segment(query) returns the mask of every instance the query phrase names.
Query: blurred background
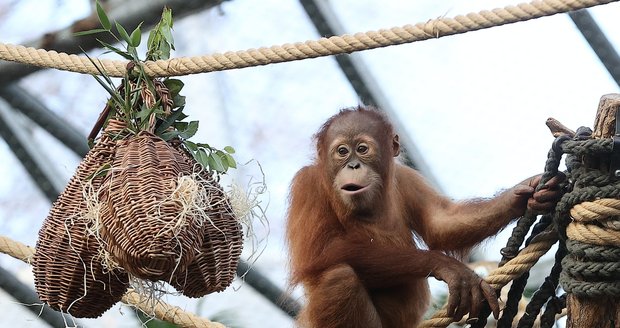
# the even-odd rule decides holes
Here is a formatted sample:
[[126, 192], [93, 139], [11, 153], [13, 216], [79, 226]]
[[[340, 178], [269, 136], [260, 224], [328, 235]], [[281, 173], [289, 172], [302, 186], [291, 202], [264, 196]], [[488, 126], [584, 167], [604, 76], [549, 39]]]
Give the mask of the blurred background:
[[[188, 98], [185, 113], [201, 124], [194, 139], [220, 148], [229, 145], [235, 148], [239, 169], [230, 171], [224, 182], [250, 187], [264, 178], [268, 191], [257, 198], [269, 222], [268, 226], [255, 222], [261, 256], [251, 262], [255, 271], [281, 289], [287, 290], [287, 254], [283, 235], [289, 184], [296, 171], [313, 160], [313, 135], [325, 120], [342, 108], [373, 102], [387, 111], [407, 142], [408, 154], [415, 166], [440, 190], [454, 199], [489, 197], [542, 170], [552, 138], [544, 122], [551, 116], [573, 129], [592, 125], [600, 96], [618, 92], [620, 66], [614, 48], [620, 46], [620, 4], [609, 4], [570, 16], [565, 14], [464, 34], [347, 55], [180, 77], [185, 84], [182, 94]], [[0, 235], [34, 246], [39, 229], [50, 208], [54, 193], [62, 189], [80, 161], [75, 145], [66, 145], [58, 140], [58, 134], [85, 138], [109, 97], [92, 76], [54, 70], [35, 70], [0, 61], [0, 220]], [[514, 0], [431, 0], [403, 1], [351, 0], [252, 1], [248, 0], [160, 1], [139, 0], [129, 1], [102, 1], [110, 16], [131, 31], [140, 20], [153, 27], [166, 3], [173, 8], [175, 46], [173, 57], [204, 55], [309, 40], [332, 34], [353, 33], [418, 23], [444, 16], [448, 17], [519, 3]], [[81, 45], [93, 57], [122, 59], [94, 48], [85, 38], [74, 38], [71, 31], [95, 21], [93, 0], [0, 0], [0, 42], [78, 53]], [[196, 300], [170, 295], [163, 299], [188, 311], [238, 327], [293, 327], [291, 318], [247, 283], [238, 278], [228, 290]], [[40, 305], [19, 303], [10, 293], [0, 290], [0, 326], [45, 327], [49, 324], [37, 316]], [[79, 325], [87, 327], [140, 327], [133, 310], [119, 304], [97, 319], [79, 319]], [[31, 267], [0, 253], [0, 269], [33, 290]], [[510, 228], [477, 249], [476, 260], [498, 261], [499, 251], [510, 232]], [[552, 262], [551, 252], [533, 273], [533, 280], [542, 281]], [[434, 294], [446, 293], [442, 284], [433, 283]], [[301, 292], [297, 289], [289, 294], [302, 303]], [[592, 48], [583, 35], [596, 38]]]

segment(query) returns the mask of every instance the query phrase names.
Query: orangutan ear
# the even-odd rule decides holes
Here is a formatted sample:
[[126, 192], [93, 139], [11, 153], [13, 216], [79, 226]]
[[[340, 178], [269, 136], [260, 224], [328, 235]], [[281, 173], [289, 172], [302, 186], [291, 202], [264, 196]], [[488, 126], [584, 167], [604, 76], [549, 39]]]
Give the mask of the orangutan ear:
[[392, 144], [393, 148], [393, 156], [395, 157], [399, 156], [400, 152], [400, 146], [399, 137], [396, 133], [393, 138]]

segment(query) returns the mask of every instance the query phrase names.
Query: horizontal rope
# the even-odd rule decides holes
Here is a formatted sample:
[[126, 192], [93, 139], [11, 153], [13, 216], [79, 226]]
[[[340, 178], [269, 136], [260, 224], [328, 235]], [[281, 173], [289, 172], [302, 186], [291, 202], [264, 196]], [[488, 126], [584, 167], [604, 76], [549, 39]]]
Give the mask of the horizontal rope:
[[566, 246], [569, 252], [573, 257], [581, 259], [584, 261], [595, 261], [600, 262], [607, 261], [620, 262], [620, 248], [616, 248], [604, 246], [594, 245], [585, 243], [574, 240], [566, 240]]
[[617, 298], [620, 293], [620, 281], [593, 282], [577, 280], [569, 276], [568, 272], [562, 271], [560, 280], [562, 288], [568, 293], [574, 294], [580, 297], [591, 298], [597, 298], [601, 297], [610, 298]]
[[[147, 314], [153, 315], [157, 318], [163, 320], [173, 323], [181, 327], [218, 328], [224, 328], [225, 326], [219, 323], [212, 322], [206, 319], [199, 317], [180, 308], [152, 298], [139, 294], [130, 289], [122, 298], [122, 302], [131, 305]], [[0, 252], [4, 253], [15, 258], [28, 263], [28, 260], [33, 256], [35, 251], [33, 248], [4, 236], [0, 236]]]
[[[507, 262], [504, 266], [494, 269], [484, 280], [491, 285], [492, 288], [499, 290], [514, 279], [520, 276], [525, 272], [530, 270], [533, 265], [555, 244], [558, 239], [557, 233], [555, 229], [550, 229], [535, 237], [530, 244], [519, 252], [518, 256]], [[419, 325], [418, 328], [442, 328], [447, 326], [453, 322], [452, 317], [448, 316], [446, 305], [443, 308], [435, 312], [432, 318], [426, 320]]]
[[[165, 61], [149, 61], [144, 64], [146, 74], [153, 77], [177, 76], [257, 66], [347, 53], [409, 43], [458, 34], [539, 18], [614, 2], [619, 0], [542, 0], [473, 13], [452, 18], [442, 17], [411, 25], [348, 35], [336, 36], [303, 42], [241, 51], [220, 53], [204, 56], [175, 58]], [[0, 43], [0, 59], [38, 66], [88, 74], [99, 74], [98, 70], [87, 57]], [[94, 58], [100, 70], [113, 77], [122, 77], [126, 71], [128, 61], [99, 60]]]
[[565, 272], [573, 278], [588, 281], [597, 281], [602, 279], [608, 281], [620, 277], [620, 262], [608, 262], [610, 261], [601, 262], [585, 261], [581, 260], [577, 261], [572, 258], [572, 256], [567, 256], [562, 263], [562, 267]]

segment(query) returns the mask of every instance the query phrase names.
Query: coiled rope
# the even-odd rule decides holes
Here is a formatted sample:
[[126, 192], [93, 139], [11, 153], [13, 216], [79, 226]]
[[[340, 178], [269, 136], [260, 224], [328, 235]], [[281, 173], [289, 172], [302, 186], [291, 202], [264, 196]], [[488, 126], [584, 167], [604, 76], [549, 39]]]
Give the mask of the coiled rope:
[[[575, 178], [575, 185], [572, 191], [566, 194], [558, 204], [557, 211], [557, 223], [566, 227], [566, 231], [568, 255], [561, 261], [563, 269], [560, 279], [562, 287], [568, 292], [580, 297], [592, 298], [601, 297], [620, 297], [620, 258], [618, 248], [620, 244], [620, 198], [620, 180], [605, 172], [585, 166], [581, 160], [571, 160], [567, 159], [567, 166]], [[598, 159], [613, 152], [613, 139], [593, 139], [582, 148], [567, 142], [561, 146], [572, 157], [581, 158], [588, 156]]]
[[[133, 290], [129, 290], [122, 298], [122, 302], [130, 305], [140, 310], [149, 315], [154, 315], [156, 318], [170, 322], [182, 327], [217, 328], [225, 328], [225, 326], [219, 323], [212, 322], [206, 319], [201, 318], [178, 307], [170, 305], [162, 301], [158, 300], [139, 294]], [[6, 237], [0, 236], [0, 251], [19, 260], [29, 263], [35, 252], [33, 248]]]
[[[584, 165], [584, 159], [598, 163], [606, 163], [613, 150], [613, 139], [591, 139], [592, 130], [581, 127], [572, 140], [565, 136], [557, 138], [550, 151], [543, 180], [551, 173], [556, 172], [562, 155], [566, 155], [567, 174], [571, 184], [556, 206], [551, 223], [549, 215], [544, 215], [532, 230], [529, 245], [518, 251], [526, 233], [535, 221], [530, 215], [526, 215], [514, 230], [507, 247], [502, 250], [505, 264], [492, 272], [485, 280], [498, 290], [514, 279], [507, 304], [498, 323], [498, 327], [512, 327], [518, 301], [522, 295], [529, 271], [536, 262], [556, 241], [560, 240], [555, 264], [545, 281], [533, 296], [517, 326], [521, 328], [532, 327], [542, 308], [546, 304], [546, 309], [541, 318], [541, 327], [552, 327], [556, 315], [566, 306], [565, 295], [557, 297], [556, 292], [559, 281], [564, 290], [579, 297], [593, 298], [602, 297], [620, 297], [620, 199], [620, 179], [610, 176], [608, 172]], [[453, 321], [442, 308], [430, 319], [422, 323], [419, 327], [445, 327]], [[489, 310], [471, 327], [484, 326]], [[546, 227], [544, 231], [537, 234], [541, 227]]]
[[[219, 53], [203, 56], [174, 58], [166, 61], [149, 61], [144, 64], [145, 73], [152, 77], [178, 76], [257, 66], [347, 53], [409, 43], [479, 30], [587, 8], [617, 1], [618, 0], [542, 0], [473, 13], [449, 18], [442, 17], [415, 24], [350, 35], [336, 36], [303, 42], [231, 52]], [[100, 74], [96, 66], [86, 57], [14, 45], [0, 43], [0, 59], [43, 67], [88, 74]], [[95, 59], [100, 70], [112, 77], [124, 77], [128, 61], [102, 60]]]

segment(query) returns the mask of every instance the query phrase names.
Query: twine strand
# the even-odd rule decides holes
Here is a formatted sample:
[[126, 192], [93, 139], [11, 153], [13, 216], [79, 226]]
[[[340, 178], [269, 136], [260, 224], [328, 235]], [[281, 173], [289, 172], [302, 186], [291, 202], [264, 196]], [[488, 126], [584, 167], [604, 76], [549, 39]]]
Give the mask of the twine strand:
[[[287, 44], [202, 56], [174, 58], [169, 60], [149, 61], [145, 62], [144, 68], [147, 75], [153, 77], [161, 77], [178, 76], [242, 68], [342, 54], [415, 42], [489, 28], [592, 7], [618, 1], [616, 0], [542, 0], [462, 15], [452, 18], [442, 17], [415, 24], [350, 35], [335, 36], [291, 44]], [[88, 58], [80, 56], [15, 45], [0, 43], [0, 59], [42, 67], [63, 70], [80, 73], [98, 75], [99, 71]], [[110, 60], [95, 60], [101, 71], [111, 77], [124, 77], [128, 61]]]

